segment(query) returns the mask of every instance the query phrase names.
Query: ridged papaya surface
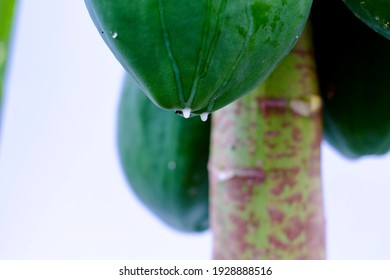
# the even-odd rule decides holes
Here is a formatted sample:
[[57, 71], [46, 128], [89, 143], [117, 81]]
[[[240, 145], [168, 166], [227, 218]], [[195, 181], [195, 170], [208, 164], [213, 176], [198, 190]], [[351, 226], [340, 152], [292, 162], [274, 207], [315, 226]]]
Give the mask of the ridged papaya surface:
[[380, 155], [390, 151], [390, 41], [375, 32], [355, 17], [341, 1], [333, 0], [320, 0], [315, 2], [312, 15], [313, 21], [316, 55], [321, 87], [324, 103], [324, 135], [326, 140], [341, 153], [350, 158], [357, 158], [368, 155]]
[[248, 92], [265, 79], [283, 57], [291, 50], [301, 33], [310, 12], [312, 0], [160, 0], [84, 0], [93, 20], [102, 37], [124, 68], [137, 82], [150, 99], [160, 107], [182, 113], [186, 117], [214, 111], [228, 104]]
[[343, 0], [353, 13], [370, 27], [390, 40], [390, 0]]
[[208, 228], [208, 175], [207, 166], [209, 153], [210, 131], [210, 121], [202, 122], [199, 118], [186, 120], [181, 117], [156, 107], [143, 93], [131, 78], [127, 76], [119, 106], [117, 136], [118, 148], [122, 166], [130, 187], [143, 204], [166, 224], [173, 228], [181, 231], [190, 232], [202, 231]]

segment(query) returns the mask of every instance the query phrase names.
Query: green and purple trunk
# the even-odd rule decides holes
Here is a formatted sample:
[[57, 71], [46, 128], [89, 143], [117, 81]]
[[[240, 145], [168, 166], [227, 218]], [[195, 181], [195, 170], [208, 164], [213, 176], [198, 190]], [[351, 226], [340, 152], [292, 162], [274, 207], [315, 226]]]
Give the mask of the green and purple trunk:
[[275, 72], [253, 92], [221, 110], [213, 114], [212, 124], [211, 155], [209, 166], [211, 181], [211, 225], [214, 236], [214, 247], [213, 254], [215, 259], [325, 259], [325, 233], [320, 164], [320, 147], [322, 136], [321, 116], [320, 111], [321, 107], [310, 30], [306, 30], [293, 50], [282, 62]]

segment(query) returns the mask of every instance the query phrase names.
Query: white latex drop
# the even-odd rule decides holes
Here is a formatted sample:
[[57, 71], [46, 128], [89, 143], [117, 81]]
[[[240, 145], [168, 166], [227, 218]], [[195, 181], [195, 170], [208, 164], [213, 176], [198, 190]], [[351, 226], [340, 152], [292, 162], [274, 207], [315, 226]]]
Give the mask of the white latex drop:
[[202, 113], [200, 116], [201, 120], [204, 122], [206, 122], [208, 118], [209, 113]]
[[182, 114], [183, 112], [183, 117], [187, 119], [190, 117], [191, 113], [191, 109], [189, 108], [185, 108], [184, 110], [183, 108]]
[[118, 33], [115, 32], [112, 36], [113, 39], [116, 39], [118, 37]]

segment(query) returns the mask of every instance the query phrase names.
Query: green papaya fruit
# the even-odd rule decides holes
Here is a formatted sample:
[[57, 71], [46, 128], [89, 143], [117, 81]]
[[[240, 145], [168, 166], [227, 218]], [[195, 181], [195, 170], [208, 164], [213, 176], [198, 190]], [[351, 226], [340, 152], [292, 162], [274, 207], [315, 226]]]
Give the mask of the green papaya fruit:
[[121, 97], [118, 114], [117, 140], [119, 153], [122, 167], [131, 187], [135, 194], [143, 203], [149, 209], [166, 224], [175, 229], [186, 232], [193, 232], [202, 231], [208, 228], [208, 175], [207, 166], [209, 153], [210, 133], [210, 120], [203, 122], [198, 118], [186, 120], [181, 117], [156, 107], [144, 94], [131, 77], [127, 76]]
[[312, 0], [247, 0], [243, 1], [231, 0], [113, 0], [85, 0], [88, 11], [101, 35], [118, 60], [151, 100], [160, 107], [181, 113], [185, 117], [210, 113], [228, 104], [248, 92], [268, 76], [282, 58], [292, 49], [301, 33], [310, 12]]
[[9, 47], [11, 34], [12, 32], [13, 20], [16, 7], [16, 0], [0, 0], [0, 124], [1, 124], [3, 91], [7, 62], [9, 54]]
[[370, 27], [390, 40], [390, 0], [343, 0], [353, 13]]
[[323, 113], [324, 125], [324, 138], [339, 152], [349, 158], [358, 158], [363, 156], [384, 154], [390, 150], [390, 41], [372, 30], [353, 15], [343, 3], [335, 0], [319, 0], [314, 4], [312, 12], [314, 43], [321, 90], [324, 103]]

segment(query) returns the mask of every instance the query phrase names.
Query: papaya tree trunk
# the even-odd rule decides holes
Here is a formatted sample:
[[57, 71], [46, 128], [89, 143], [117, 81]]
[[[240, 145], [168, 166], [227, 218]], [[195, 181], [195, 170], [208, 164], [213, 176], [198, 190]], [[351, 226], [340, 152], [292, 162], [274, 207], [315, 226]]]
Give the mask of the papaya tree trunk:
[[0, 3], [0, 130], [1, 128], [1, 124], [3, 93], [4, 84], [7, 61], [9, 50], [9, 45], [11, 34], [13, 18], [15, 8], [16, 4], [16, 0], [1, 0]]
[[325, 224], [321, 183], [320, 160], [320, 147], [322, 136], [321, 116], [320, 111], [321, 106], [311, 36], [310, 26], [307, 27], [296, 46], [270, 77], [251, 93], [213, 114], [212, 124], [211, 151], [209, 166], [211, 190], [210, 196], [211, 225], [213, 233], [213, 258], [218, 259], [325, 259]]

